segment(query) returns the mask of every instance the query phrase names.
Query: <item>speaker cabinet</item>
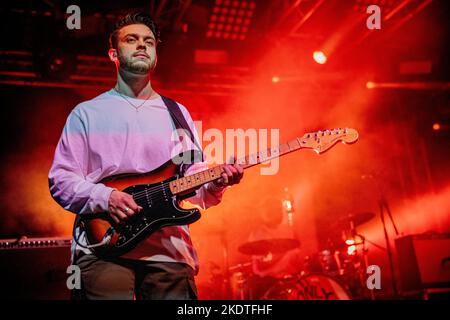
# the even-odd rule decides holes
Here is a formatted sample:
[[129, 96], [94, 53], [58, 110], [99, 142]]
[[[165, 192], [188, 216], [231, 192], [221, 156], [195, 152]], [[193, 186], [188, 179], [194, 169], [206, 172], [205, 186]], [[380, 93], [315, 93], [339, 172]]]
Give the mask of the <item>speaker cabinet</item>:
[[424, 234], [420, 235], [411, 235], [396, 239], [395, 243], [397, 252], [401, 288], [403, 292], [414, 291], [419, 291], [432, 288], [450, 288], [450, 234]]
[[0, 276], [1, 286], [0, 295], [2, 299], [27, 299], [64, 300], [70, 298], [70, 291], [65, 284], [69, 274], [66, 273], [67, 268], [70, 264], [70, 251], [71, 239], [61, 238], [30, 238], [18, 241], [13, 239], [0, 240]]

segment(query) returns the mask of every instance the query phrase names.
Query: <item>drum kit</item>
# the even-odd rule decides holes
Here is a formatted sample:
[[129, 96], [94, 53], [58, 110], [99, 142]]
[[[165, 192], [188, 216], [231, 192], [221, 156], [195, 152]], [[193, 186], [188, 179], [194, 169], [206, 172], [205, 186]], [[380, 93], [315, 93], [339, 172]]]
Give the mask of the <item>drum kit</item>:
[[[372, 219], [376, 215], [369, 212], [350, 215], [338, 220], [334, 226], [334, 230], [342, 230], [343, 235], [352, 235], [353, 240], [349, 242], [344, 239], [336, 246], [330, 241], [327, 248], [303, 258], [303, 265], [298, 265], [298, 272], [289, 274], [282, 274], [278, 277], [261, 277], [255, 274], [252, 267], [253, 262], [247, 262], [232, 266], [228, 268], [229, 290], [232, 299], [254, 300], [339, 300], [362, 299], [374, 299], [372, 291], [367, 289], [366, 282], [366, 270], [368, 265], [366, 239], [356, 231], [356, 227]], [[300, 247], [300, 243], [297, 239], [280, 238], [247, 242], [237, 247], [240, 253], [254, 257], [275, 254], [279, 255]]]

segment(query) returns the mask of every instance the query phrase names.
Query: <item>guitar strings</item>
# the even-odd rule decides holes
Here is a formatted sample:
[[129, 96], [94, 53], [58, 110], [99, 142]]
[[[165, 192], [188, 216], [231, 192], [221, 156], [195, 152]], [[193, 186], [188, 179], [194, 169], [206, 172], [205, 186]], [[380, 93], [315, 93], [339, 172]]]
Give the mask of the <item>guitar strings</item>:
[[[147, 200], [159, 200], [164, 198], [164, 196], [162, 195], [158, 197], [154, 198], [152, 196], [159, 193], [165, 189], [167, 190], [169, 182], [167, 182], [156, 186], [147, 188], [134, 194], [133, 195], [134, 200], [137, 201], [144, 199], [151, 198]], [[244, 158], [240, 158], [237, 162], [242, 164], [246, 164], [247, 160], [244, 156]], [[261, 160], [258, 154], [256, 158], [260, 161]], [[267, 160], [270, 158], [266, 159]], [[244, 160], [243, 162], [241, 161]], [[195, 180], [194, 183], [195, 185]]]
[[[251, 158], [256, 156], [257, 161], [255, 162], [257, 163], [264, 162], [276, 157], [280, 156], [279, 151], [280, 153], [280, 149], [278, 145], [278, 148], [271, 149], [267, 149], [267, 151], [270, 151], [271, 156], [267, 156], [267, 154], [264, 154], [265, 158], [266, 159], [262, 159], [261, 154], [262, 153], [256, 153], [258, 154], [251, 155], [238, 159], [237, 158], [237, 163], [246, 164], [248, 164], [248, 162]], [[134, 194], [133, 193], [134, 200], [138, 200], [149, 197], [160, 192], [165, 188], [167, 188], [169, 183], [167, 182], [160, 185], [148, 188], [147, 187], [144, 191], [140, 191]], [[274, 150], [278, 150], [278, 154], [273, 152]], [[159, 197], [162, 198], [164, 197]]]
[[[150, 200], [150, 201], [163, 199], [165, 197], [161, 193], [165, 188], [169, 195], [170, 194], [170, 190], [168, 187], [168, 182], [165, 183], [157, 186], [146, 188], [146, 190], [142, 191], [140, 191], [132, 195], [134, 200], [136, 201], [145, 200]], [[158, 198], [153, 196], [160, 194], [161, 194]]]
[[153, 195], [153, 194], [161, 192], [161, 191], [169, 186], [167, 185], [171, 182], [168, 182], [155, 186], [147, 188], [143, 191], [140, 191], [133, 194], [134, 197], [137, 197], [134, 199], [137, 199]]
[[[141, 197], [146, 197], [153, 194], [158, 193], [164, 189], [162, 188], [166, 188], [170, 182], [166, 182], [166, 183], [152, 187], [146, 188], [146, 190], [137, 192], [138, 193], [133, 194], [133, 196], [136, 196], [136, 199], [143, 198]], [[186, 178], [191, 176], [187, 176], [183, 178]], [[194, 178], [194, 180], [194, 185], [196, 182]], [[196, 174], [194, 174], [190, 177], [192, 177]], [[205, 170], [205, 172], [207, 171], [209, 170]], [[191, 187], [196, 187], [194, 186], [193, 186]], [[150, 191], [147, 190], [152, 190]]]
[[[161, 196], [157, 198], [152, 198], [152, 196], [159, 193], [165, 189], [170, 192], [170, 188], [168, 186], [170, 182], [165, 182], [165, 183], [155, 186], [147, 188], [145, 190], [134, 193], [133, 196], [134, 200], [139, 200], [151, 197], [150, 201], [151, 200], [157, 200], [165, 198], [163, 197], [165, 196]], [[192, 188], [196, 187], [195, 185], [196, 181], [194, 179], [194, 186], [192, 186]]]
[[142, 199], [146, 197], [151, 196], [158, 193], [162, 191], [168, 187], [168, 183], [167, 182], [160, 185], [147, 188], [144, 190], [133, 194], [133, 197], [136, 201], [136, 199]]
[[146, 200], [150, 200], [145, 202], [151, 202], [163, 199], [166, 197], [161, 193], [165, 188], [169, 195], [170, 194], [170, 190], [168, 186], [170, 182], [166, 182], [159, 185], [148, 188], [142, 191], [140, 191], [132, 195], [134, 200], [137, 202], [141, 203]]
[[[160, 185], [148, 188], [147, 187], [144, 191], [140, 191], [134, 194], [133, 195], [134, 199], [137, 200], [145, 198], [151, 196], [160, 192], [164, 190], [163, 189], [168, 187], [169, 182], [167, 182]], [[247, 164], [248, 161], [245, 156], [244, 158], [237, 159], [237, 163], [246, 164]], [[207, 171], [209, 170], [204, 170]], [[193, 176], [196, 174], [192, 175]]]
[[[134, 200], [140, 200], [151, 197], [151, 199], [148, 200], [155, 200], [162, 199], [165, 197], [163, 196], [156, 198], [152, 198], [153, 195], [157, 194], [164, 190], [164, 189], [168, 188], [168, 184], [171, 182], [167, 182], [153, 187], [151, 187], [147, 188], [134, 194], [133, 195]], [[244, 158], [240, 158], [237, 162], [241, 162], [242, 164], [246, 164], [246, 161], [245, 156]]]
[[146, 188], [146, 190], [140, 191], [133, 194], [133, 197], [136, 199], [145, 198], [143, 197], [151, 196], [164, 190], [164, 189], [169, 190], [168, 185], [170, 183], [164, 183], [163, 185], [153, 186], [155, 187]]
[[[137, 192], [134, 194], [132, 194], [134, 200], [140, 202], [143, 200], [149, 200], [151, 201], [163, 199], [165, 198], [164, 194], [160, 193], [165, 190], [168, 191], [168, 194], [171, 194], [169, 186], [169, 182], [165, 182], [153, 187], [145, 188], [145, 190]], [[237, 163], [248, 165], [248, 161], [256, 156], [256, 160], [257, 160], [255, 164], [267, 161], [273, 158], [280, 157], [280, 144], [277, 148], [271, 149], [266, 150], [270, 152], [270, 156], [267, 156], [267, 154], [259, 153], [251, 155], [238, 159], [237, 158]], [[154, 197], [154, 195], [159, 195], [158, 197]], [[260, 155], [264, 155], [264, 159], [262, 156]]]
[[[161, 193], [165, 188], [167, 192], [167, 194], [172, 195], [169, 187], [168, 186], [170, 182], [166, 182], [166, 183], [145, 189], [144, 191], [140, 191], [132, 195], [134, 200], [139, 204], [142, 205], [148, 204], [151, 202], [161, 200], [165, 198], [166, 196], [162, 193]], [[191, 187], [194, 188], [196, 187]]]

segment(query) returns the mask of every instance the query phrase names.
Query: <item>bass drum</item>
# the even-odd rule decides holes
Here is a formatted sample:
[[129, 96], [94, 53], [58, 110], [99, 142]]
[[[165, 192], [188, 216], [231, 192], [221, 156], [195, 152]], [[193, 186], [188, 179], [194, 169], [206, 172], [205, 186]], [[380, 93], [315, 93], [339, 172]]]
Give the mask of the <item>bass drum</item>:
[[267, 291], [262, 298], [265, 300], [351, 300], [351, 296], [348, 290], [336, 279], [330, 276], [323, 274], [310, 274], [300, 277], [293, 277], [287, 280], [283, 280], [278, 283]]

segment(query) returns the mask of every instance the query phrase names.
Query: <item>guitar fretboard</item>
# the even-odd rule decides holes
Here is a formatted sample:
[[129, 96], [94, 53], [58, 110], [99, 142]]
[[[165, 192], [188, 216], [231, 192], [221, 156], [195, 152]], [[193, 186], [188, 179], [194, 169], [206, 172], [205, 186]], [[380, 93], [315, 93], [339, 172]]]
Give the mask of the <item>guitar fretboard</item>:
[[[195, 174], [180, 178], [170, 182], [169, 185], [171, 191], [174, 195], [193, 190], [209, 182], [219, 179], [223, 170], [223, 165], [218, 165]], [[244, 169], [260, 164], [297, 150], [301, 148], [302, 140], [297, 138], [286, 143], [273, 147], [267, 149], [254, 154], [248, 155], [242, 158], [237, 159], [237, 163]]]

